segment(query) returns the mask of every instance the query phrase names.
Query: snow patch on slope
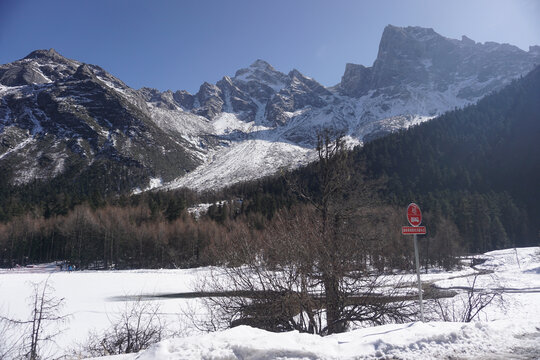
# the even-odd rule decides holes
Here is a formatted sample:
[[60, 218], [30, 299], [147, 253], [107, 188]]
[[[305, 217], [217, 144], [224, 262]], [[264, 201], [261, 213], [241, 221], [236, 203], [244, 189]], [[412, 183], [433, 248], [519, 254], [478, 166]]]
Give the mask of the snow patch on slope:
[[12, 153], [15, 153], [22, 149], [33, 142], [34, 142], [34, 138], [32, 137], [30, 137], [17, 144], [16, 146], [10, 149], [4, 153], [0, 155], [0, 160], [5, 157]]
[[212, 125], [214, 129], [214, 134], [219, 135], [226, 135], [238, 131], [244, 133], [250, 133], [255, 131], [259, 131], [270, 130], [271, 128], [259, 125], [255, 125], [255, 121], [247, 122], [239, 119], [236, 114], [227, 112], [223, 112], [212, 121]]
[[143, 192], [149, 191], [160, 187], [163, 185], [163, 182], [161, 178], [150, 178], [148, 186], [142, 190], [139, 188], [135, 188], [132, 192], [133, 195], [139, 194]]
[[173, 110], [159, 107], [149, 102], [147, 104], [151, 114], [152, 119], [156, 124], [159, 127], [163, 130], [177, 132], [178, 134], [190, 136], [195, 136], [207, 134], [211, 134], [213, 129], [206, 118], [193, 114], [184, 111], [179, 107]]
[[164, 186], [165, 190], [183, 187], [198, 189], [221, 188], [236, 182], [246, 181], [276, 173], [282, 168], [296, 167], [307, 164], [315, 159], [315, 150], [301, 147], [290, 143], [258, 139], [251, 139], [240, 142], [232, 142], [230, 146], [221, 149], [211, 154], [206, 162], [188, 174]]

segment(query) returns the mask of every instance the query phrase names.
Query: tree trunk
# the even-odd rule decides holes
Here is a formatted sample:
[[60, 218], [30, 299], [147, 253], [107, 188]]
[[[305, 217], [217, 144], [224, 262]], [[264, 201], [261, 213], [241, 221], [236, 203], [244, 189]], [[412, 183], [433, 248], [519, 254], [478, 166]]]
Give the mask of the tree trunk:
[[325, 300], [326, 305], [327, 327], [327, 334], [340, 333], [345, 331], [345, 325], [341, 318], [341, 309], [339, 289], [339, 279], [335, 275], [331, 274], [324, 274]]

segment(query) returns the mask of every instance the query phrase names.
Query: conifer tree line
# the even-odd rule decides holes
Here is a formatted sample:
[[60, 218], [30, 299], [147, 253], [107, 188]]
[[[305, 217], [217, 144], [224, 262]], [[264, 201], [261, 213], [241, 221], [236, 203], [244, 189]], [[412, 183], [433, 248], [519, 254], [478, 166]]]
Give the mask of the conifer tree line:
[[[221, 255], [234, 250], [235, 239], [241, 236], [256, 245], [267, 236], [268, 229], [276, 228], [276, 222], [292, 211], [299, 216], [303, 215], [307, 217], [312, 213], [312, 205], [300, 202], [278, 209], [271, 215], [253, 210], [243, 210], [241, 202], [230, 201], [210, 206], [208, 213], [196, 218], [184, 209], [171, 211], [170, 203], [161, 210], [154, 210], [146, 203], [135, 205], [107, 205], [97, 208], [84, 204], [75, 207], [65, 215], [57, 215], [46, 218], [42, 215], [25, 214], [0, 224], [0, 266], [9, 267], [44, 262], [62, 261], [81, 269], [98, 269], [167, 268], [183, 268], [210, 265], [226, 265], [230, 262]], [[409, 240], [399, 233], [404, 216], [398, 208], [382, 206], [371, 209], [366, 218], [373, 219], [369, 226], [364, 223], [364, 231], [370, 234], [369, 243], [363, 256], [379, 268], [408, 269], [413, 267], [412, 248]], [[453, 256], [460, 252], [460, 237], [455, 226], [445, 218], [429, 221], [447, 230], [438, 232], [433, 231], [426, 239], [423, 262], [425, 266], [440, 266], [449, 267], [454, 264]], [[426, 218], [433, 217], [427, 212]]]
[[[378, 234], [365, 250], [373, 264], [380, 263], [382, 267], [403, 268], [411, 267], [409, 241], [399, 234], [400, 227], [406, 224], [404, 209], [411, 200], [418, 203], [424, 212], [424, 223], [428, 228], [428, 235], [421, 242], [423, 263], [450, 266], [453, 253], [482, 252], [505, 247], [537, 245], [540, 239], [540, 112], [540, 67], [524, 78], [464, 109], [457, 109], [429, 122], [373, 141], [353, 150], [344, 160], [351, 179], [359, 179], [362, 186], [349, 188], [343, 199], [354, 198], [358, 192], [377, 200], [365, 217], [374, 219], [363, 226], [364, 231]], [[130, 195], [131, 185], [122, 181], [133, 175], [129, 170], [112, 174], [115, 180], [98, 180], [109, 182], [110, 192], [100, 192], [92, 179], [106, 179], [112, 169], [105, 164], [95, 167], [95, 174], [81, 173], [82, 183], [70, 183], [62, 175], [50, 182], [34, 182], [21, 186], [12, 186], [0, 175], [0, 266], [44, 261], [65, 260], [81, 267], [122, 268], [145, 267], [183, 267], [220, 263], [215, 250], [231, 242], [231, 238], [242, 228], [254, 242], [281, 216], [292, 209], [308, 214], [312, 205], [302, 194], [307, 192], [314, 196], [320, 187], [317, 178], [318, 162], [304, 168], [202, 194], [185, 190]], [[207, 212], [197, 218], [185, 210], [198, 203], [212, 203]]]
[[413, 199], [431, 212], [449, 217], [458, 226], [469, 252], [482, 252], [512, 246], [529, 246], [538, 245], [540, 236], [540, 125], [540, 66], [525, 77], [514, 82], [500, 91], [484, 98], [476, 104], [461, 110], [454, 110], [422, 125], [376, 140], [355, 151], [356, 163], [363, 165], [368, 176], [375, 178], [383, 178], [387, 183], [384, 193], [389, 202], [402, 205]]

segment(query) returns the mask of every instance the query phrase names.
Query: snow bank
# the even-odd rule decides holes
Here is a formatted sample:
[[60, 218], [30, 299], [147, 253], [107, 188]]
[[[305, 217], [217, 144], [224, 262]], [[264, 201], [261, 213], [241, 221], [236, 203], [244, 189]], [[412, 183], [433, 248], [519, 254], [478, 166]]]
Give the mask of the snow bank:
[[179, 339], [169, 339], [155, 345], [143, 352], [126, 357], [107, 357], [112, 360], [124, 359], [151, 360], [196, 360], [210, 359], [214, 360], [283, 359], [336, 359], [383, 358], [416, 359], [445, 358], [452, 356], [492, 355], [505, 353], [510, 345], [531, 351], [540, 350], [532, 337], [524, 336], [539, 331], [532, 326], [517, 325], [509, 320], [489, 323], [481, 322], [463, 324], [446, 322], [412, 323], [374, 327], [326, 337], [295, 332], [283, 333], [272, 333], [246, 326], [241, 326], [225, 331]]

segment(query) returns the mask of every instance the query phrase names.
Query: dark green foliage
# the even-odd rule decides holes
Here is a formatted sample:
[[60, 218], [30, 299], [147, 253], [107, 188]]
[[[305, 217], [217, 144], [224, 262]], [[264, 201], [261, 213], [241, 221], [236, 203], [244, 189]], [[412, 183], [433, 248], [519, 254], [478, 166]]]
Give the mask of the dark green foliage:
[[104, 206], [106, 197], [127, 193], [148, 176], [143, 169], [135, 164], [122, 165], [106, 160], [100, 160], [88, 167], [80, 163], [74, 163], [67, 167], [66, 171], [60, 175], [48, 181], [40, 181], [36, 180], [21, 186], [14, 186], [6, 185], [1, 188], [5, 190], [0, 192], [0, 206], [3, 210], [3, 216], [0, 221], [6, 221], [12, 217], [28, 212], [43, 214], [47, 217], [55, 215], [64, 215], [76, 205], [87, 202], [95, 207]]
[[177, 219], [185, 208], [185, 204], [183, 199], [174, 198], [174, 197], [169, 199], [167, 207], [164, 212], [165, 217], [168, 221], [172, 221]]
[[374, 141], [355, 151], [356, 163], [365, 166], [366, 172], [372, 178], [385, 178], [387, 185], [384, 195], [390, 201], [402, 207], [413, 200], [421, 204], [423, 209], [440, 212], [452, 218], [465, 238], [470, 251], [485, 251], [512, 245], [528, 245], [537, 243], [536, 235], [540, 229], [540, 192], [538, 188], [540, 181], [540, 67], [526, 77], [515, 82], [501, 91], [485, 98], [476, 105], [453, 111], [422, 125]]

